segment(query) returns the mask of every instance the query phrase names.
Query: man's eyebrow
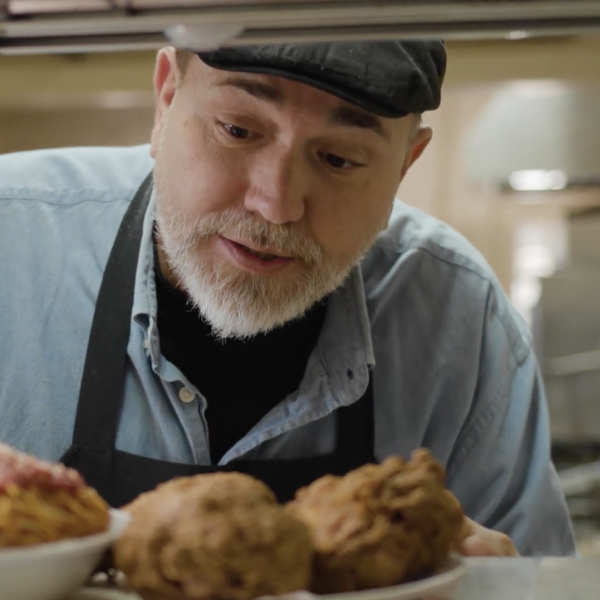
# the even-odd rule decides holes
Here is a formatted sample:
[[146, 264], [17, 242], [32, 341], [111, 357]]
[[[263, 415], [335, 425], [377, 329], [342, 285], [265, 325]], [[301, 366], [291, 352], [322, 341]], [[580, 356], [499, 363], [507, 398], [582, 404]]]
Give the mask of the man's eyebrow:
[[363, 110], [349, 106], [340, 106], [333, 109], [330, 113], [329, 120], [330, 124], [357, 127], [363, 129], [369, 129], [378, 134], [386, 140], [389, 140], [388, 132], [384, 129], [381, 119], [375, 115]]
[[[366, 111], [350, 106], [343, 105], [332, 109], [329, 115], [329, 123], [333, 125], [339, 125], [348, 126], [371, 130], [378, 134], [387, 141], [389, 141], [389, 134], [384, 128], [381, 119], [375, 115]], [[267, 83], [251, 79], [242, 76], [234, 75], [228, 77], [217, 84], [219, 86], [231, 86], [246, 92], [254, 97], [272, 104], [281, 105], [285, 102], [285, 97], [281, 90], [274, 86]]]
[[217, 86], [229, 86], [237, 88], [261, 100], [274, 104], [281, 105], [284, 101], [284, 95], [280, 90], [273, 86], [266, 83], [238, 76], [231, 76], [218, 83]]

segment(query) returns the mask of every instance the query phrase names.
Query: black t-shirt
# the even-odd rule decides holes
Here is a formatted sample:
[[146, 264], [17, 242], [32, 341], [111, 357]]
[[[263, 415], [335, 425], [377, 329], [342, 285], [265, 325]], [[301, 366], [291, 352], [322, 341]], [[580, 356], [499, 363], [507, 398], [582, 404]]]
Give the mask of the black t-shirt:
[[327, 308], [327, 300], [317, 303], [302, 317], [264, 334], [257, 335], [246, 341], [230, 339], [223, 341], [216, 339], [212, 334], [210, 326], [190, 304], [186, 294], [173, 288], [162, 275], [155, 256], [155, 271], [158, 311], [158, 326], [163, 356], [179, 368], [207, 400], [208, 407], [205, 416], [208, 423], [211, 458], [213, 465], [265, 415], [288, 395], [299, 387], [309, 356], [315, 346], [323, 324]]

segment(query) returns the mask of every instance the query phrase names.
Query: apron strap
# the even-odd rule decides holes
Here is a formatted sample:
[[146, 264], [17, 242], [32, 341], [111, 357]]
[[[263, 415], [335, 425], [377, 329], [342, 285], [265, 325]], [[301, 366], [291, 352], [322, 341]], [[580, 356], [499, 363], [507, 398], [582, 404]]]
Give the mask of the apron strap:
[[337, 408], [336, 431], [336, 455], [342, 460], [351, 466], [349, 470], [370, 462], [376, 462], [374, 455], [375, 427], [373, 385], [373, 373], [369, 370], [369, 380], [367, 388], [361, 399], [348, 406]]
[[138, 189], [125, 214], [109, 257], [99, 292], [90, 333], [75, 422], [73, 441], [74, 446], [102, 449], [111, 452], [114, 448], [123, 399], [128, 345], [135, 283], [144, 219], [152, 190], [152, 174], [149, 174]]

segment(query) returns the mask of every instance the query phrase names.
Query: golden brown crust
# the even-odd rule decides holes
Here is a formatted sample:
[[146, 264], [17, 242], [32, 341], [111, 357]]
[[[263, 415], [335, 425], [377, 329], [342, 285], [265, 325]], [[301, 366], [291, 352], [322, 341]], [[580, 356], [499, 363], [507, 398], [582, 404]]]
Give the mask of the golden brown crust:
[[116, 566], [125, 573], [131, 586], [146, 600], [247, 600], [263, 595], [275, 595], [307, 588], [310, 578], [312, 552], [308, 530], [302, 523], [287, 514], [276, 502], [273, 493], [261, 483], [248, 476], [236, 473], [216, 473], [174, 480], [158, 487], [155, 491], [142, 495], [125, 509], [132, 515], [132, 522], [114, 548]]
[[288, 504], [286, 511], [306, 523], [311, 531], [315, 551], [313, 579], [311, 589], [318, 593], [336, 593], [394, 585], [427, 574], [445, 558], [459, 533], [463, 515], [458, 500], [444, 487], [444, 471], [427, 450], [421, 449], [414, 452], [409, 463], [397, 457], [391, 457], [380, 465], [366, 465], [342, 477], [327, 476], [299, 491], [294, 501]]

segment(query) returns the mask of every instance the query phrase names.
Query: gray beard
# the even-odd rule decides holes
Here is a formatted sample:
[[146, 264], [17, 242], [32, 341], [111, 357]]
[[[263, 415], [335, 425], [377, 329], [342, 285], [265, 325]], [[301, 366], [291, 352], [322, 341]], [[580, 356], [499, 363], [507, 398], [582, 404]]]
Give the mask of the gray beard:
[[[160, 236], [160, 244], [171, 270], [175, 273], [180, 287], [186, 291], [192, 303], [210, 324], [216, 336], [222, 339], [231, 338], [243, 339], [268, 331], [302, 315], [317, 302], [341, 286], [360, 256], [340, 264], [325, 259], [321, 250], [314, 242], [302, 237], [289, 226], [272, 225], [254, 215], [237, 210], [229, 210], [205, 216], [192, 223], [163, 209], [169, 205], [157, 197], [156, 219]], [[305, 269], [293, 277], [264, 276], [244, 271], [224, 262], [207, 261], [199, 250], [201, 242], [216, 234], [245, 239], [264, 247], [297, 257], [306, 265]]]

